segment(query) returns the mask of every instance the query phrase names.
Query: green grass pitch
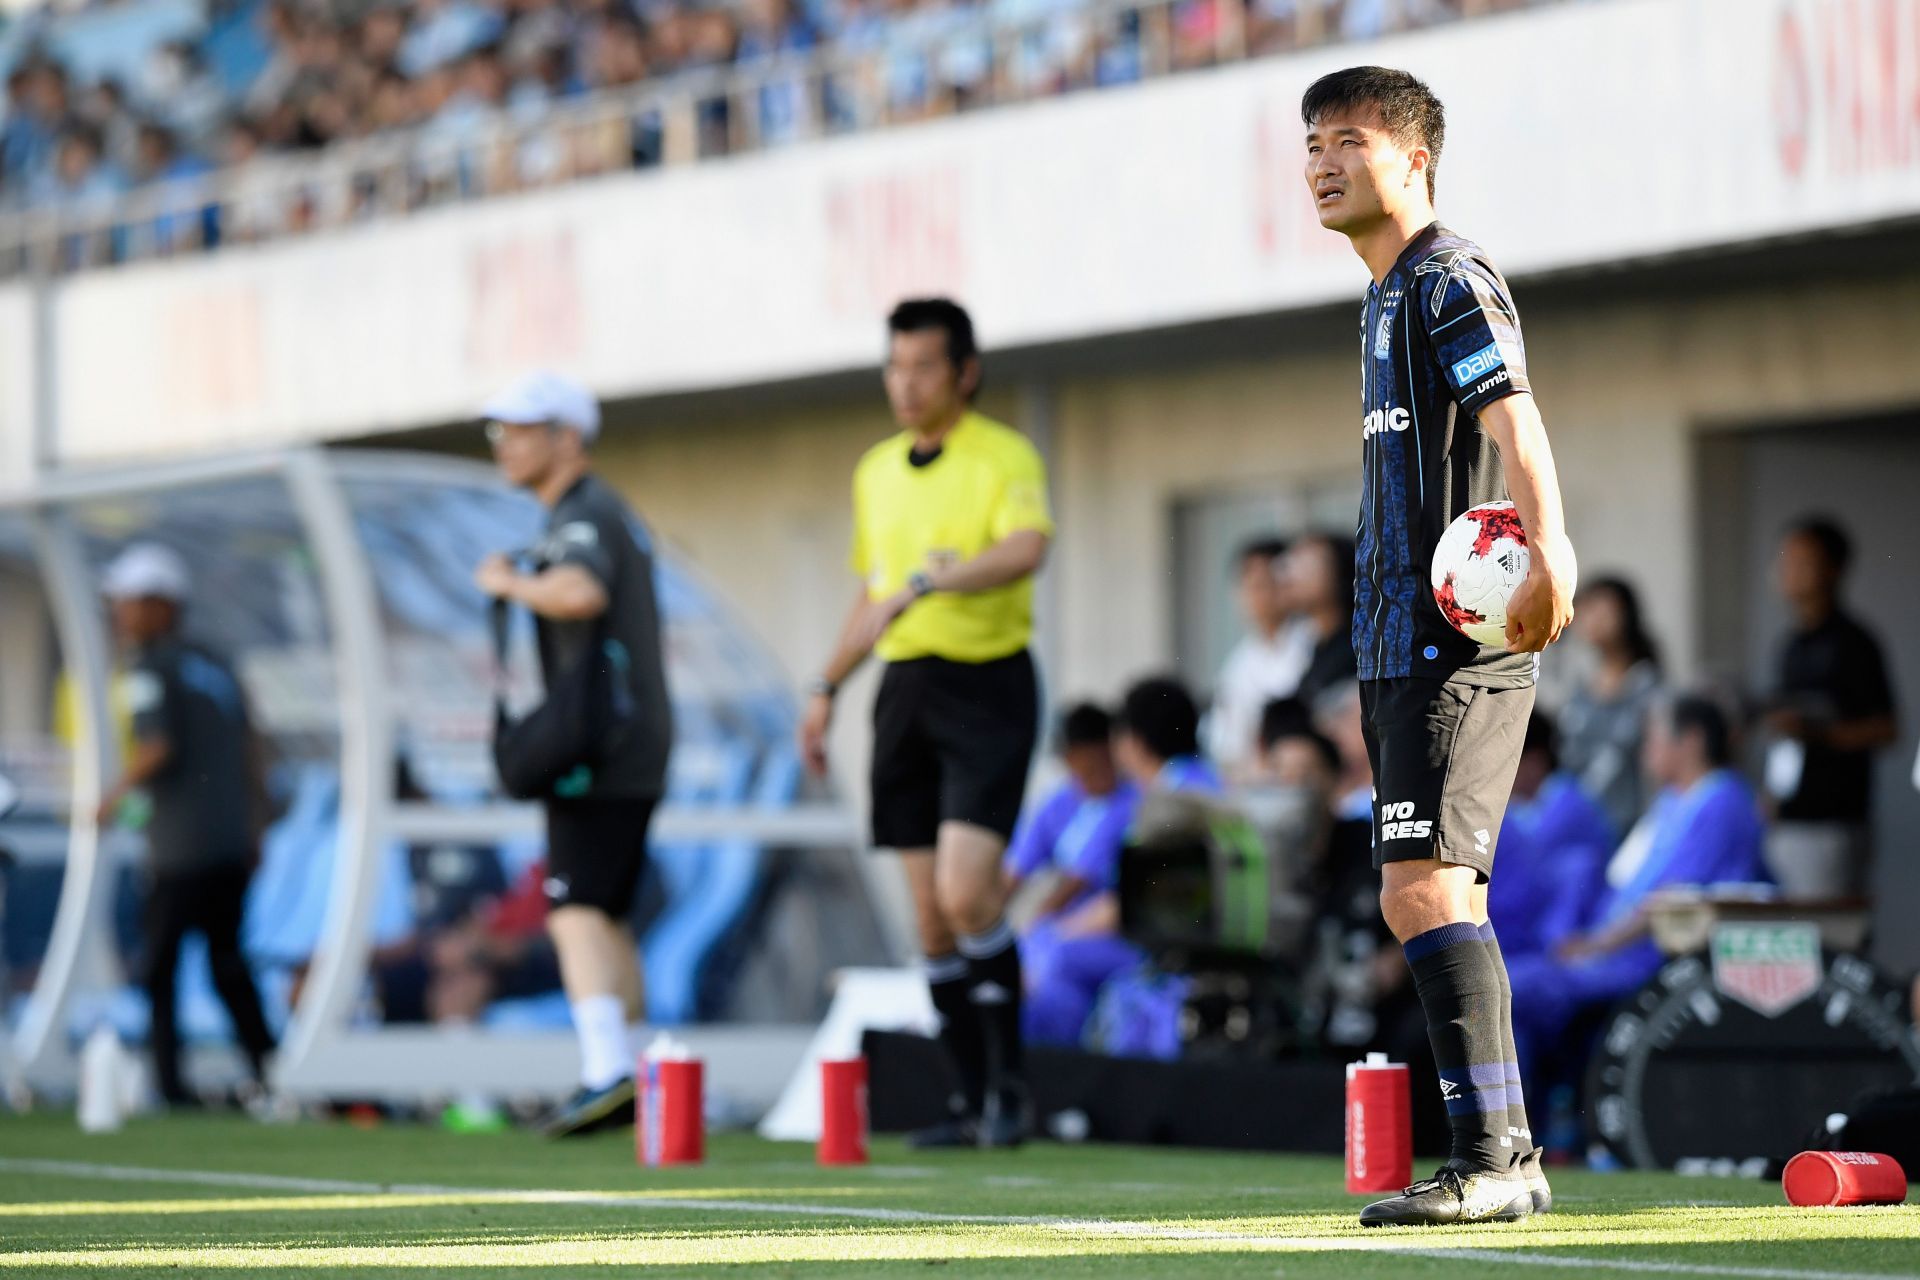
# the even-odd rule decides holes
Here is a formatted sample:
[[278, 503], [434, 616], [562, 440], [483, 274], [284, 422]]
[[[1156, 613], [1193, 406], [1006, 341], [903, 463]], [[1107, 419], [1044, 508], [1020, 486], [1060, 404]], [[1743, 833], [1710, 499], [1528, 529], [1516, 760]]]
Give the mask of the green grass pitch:
[[68, 1114], [0, 1117], [0, 1280], [13, 1276], [527, 1277], [628, 1274], [705, 1276], [737, 1271], [770, 1277], [1293, 1277], [1493, 1280], [1531, 1275], [1717, 1276], [1793, 1280], [1920, 1274], [1920, 1208], [1791, 1209], [1775, 1184], [1666, 1175], [1561, 1173], [1553, 1179], [1561, 1204], [1549, 1217], [1509, 1226], [1362, 1232], [1335, 1159], [1042, 1143], [1014, 1153], [914, 1153], [881, 1139], [869, 1168], [817, 1169], [808, 1148], [730, 1134], [711, 1141], [705, 1166], [665, 1171], [636, 1168], [629, 1134], [555, 1145], [526, 1134], [458, 1135], [423, 1126], [260, 1125], [219, 1117], [147, 1118], [114, 1135], [82, 1136]]

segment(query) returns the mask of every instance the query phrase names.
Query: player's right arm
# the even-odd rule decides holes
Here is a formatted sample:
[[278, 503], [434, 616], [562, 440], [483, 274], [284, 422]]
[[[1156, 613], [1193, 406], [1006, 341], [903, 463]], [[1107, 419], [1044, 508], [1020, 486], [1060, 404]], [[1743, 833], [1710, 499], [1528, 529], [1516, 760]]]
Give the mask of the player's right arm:
[[1479, 409], [1478, 418], [1499, 449], [1506, 486], [1526, 532], [1530, 559], [1529, 573], [1507, 603], [1507, 649], [1512, 652], [1538, 652], [1557, 639], [1572, 617], [1575, 564], [1571, 544], [1566, 534], [1559, 487], [1553, 457], [1538, 407], [1530, 392], [1521, 391], [1496, 400]]

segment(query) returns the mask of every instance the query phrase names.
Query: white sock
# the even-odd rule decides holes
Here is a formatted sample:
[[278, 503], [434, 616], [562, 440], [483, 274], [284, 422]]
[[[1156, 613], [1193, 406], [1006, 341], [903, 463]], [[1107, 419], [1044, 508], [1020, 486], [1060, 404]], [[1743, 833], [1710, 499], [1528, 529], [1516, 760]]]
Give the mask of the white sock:
[[633, 1074], [635, 1067], [623, 1001], [616, 995], [597, 995], [571, 1002], [571, 1016], [580, 1043], [582, 1084], [589, 1089], [601, 1089]]

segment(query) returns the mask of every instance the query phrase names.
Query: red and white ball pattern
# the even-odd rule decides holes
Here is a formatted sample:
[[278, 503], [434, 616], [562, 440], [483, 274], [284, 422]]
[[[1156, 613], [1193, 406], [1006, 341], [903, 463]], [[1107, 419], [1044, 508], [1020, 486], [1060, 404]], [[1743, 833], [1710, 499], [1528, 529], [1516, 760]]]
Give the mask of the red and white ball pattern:
[[1444, 531], [1436, 547], [1431, 568], [1431, 584], [1441, 612], [1455, 628], [1484, 646], [1504, 647], [1507, 601], [1529, 572], [1530, 556], [1524, 530], [1513, 502], [1503, 500], [1478, 505], [1462, 513]]

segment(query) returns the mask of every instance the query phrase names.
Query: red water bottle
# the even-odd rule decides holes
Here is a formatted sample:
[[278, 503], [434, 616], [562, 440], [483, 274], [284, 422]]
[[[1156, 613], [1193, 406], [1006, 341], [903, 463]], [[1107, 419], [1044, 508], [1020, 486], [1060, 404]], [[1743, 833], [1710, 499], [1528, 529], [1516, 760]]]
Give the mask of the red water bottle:
[[700, 1163], [703, 1158], [703, 1063], [692, 1058], [668, 1058], [649, 1055], [641, 1060], [640, 1090], [636, 1115], [636, 1153], [639, 1163], [650, 1167]]
[[861, 1057], [847, 1060], [822, 1060], [821, 1065], [822, 1122], [816, 1158], [821, 1166], [863, 1164], [868, 1163], [868, 1072], [866, 1059]]
[[1870, 1204], [1901, 1204], [1906, 1200], [1907, 1182], [1900, 1164], [1885, 1154], [1859, 1152], [1805, 1151], [1788, 1160], [1781, 1179], [1787, 1200], [1795, 1206], [1836, 1206]]
[[1346, 1130], [1346, 1190], [1351, 1194], [1398, 1191], [1412, 1182], [1412, 1151], [1409, 1074], [1406, 1064], [1390, 1063], [1384, 1053], [1370, 1053], [1365, 1061], [1347, 1065]]

